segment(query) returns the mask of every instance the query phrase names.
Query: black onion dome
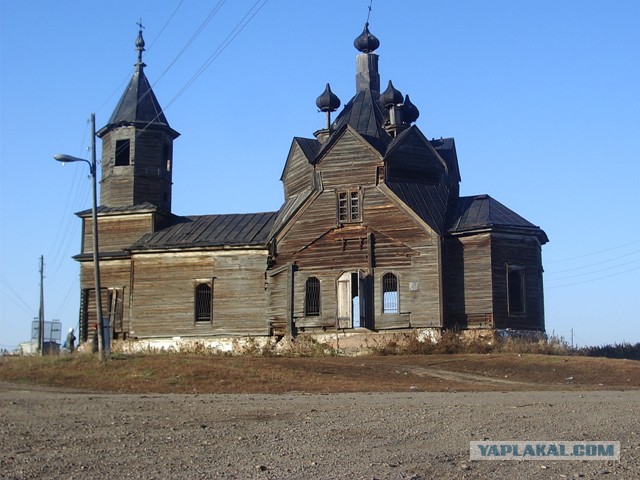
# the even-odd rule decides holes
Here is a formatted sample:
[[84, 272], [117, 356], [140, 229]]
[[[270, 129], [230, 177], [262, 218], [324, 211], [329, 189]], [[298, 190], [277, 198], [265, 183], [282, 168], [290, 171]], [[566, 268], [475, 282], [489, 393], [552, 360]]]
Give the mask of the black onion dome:
[[370, 53], [374, 51], [379, 47], [380, 43], [378, 39], [374, 35], [370, 33], [368, 27], [369, 23], [366, 23], [363, 31], [354, 41], [354, 47], [359, 51], [363, 53]]
[[403, 118], [405, 122], [409, 124], [415, 122], [418, 118], [420, 113], [418, 109], [410, 100], [408, 95], [406, 95], [404, 100], [403, 107]]
[[402, 104], [403, 100], [403, 95], [399, 90], [395, 89], [390, 79], [387, 89], [381, 94], [380, 99], [381, 103], [387, 108], [397, 105]]
[[340, 107], [341, 103], [340, 99], [331, 91], [329, 82], [327, 83], [324, 91], [316, 100], [316, 104], [320, 111], [325, 112], [332, 112], [336, 110]]

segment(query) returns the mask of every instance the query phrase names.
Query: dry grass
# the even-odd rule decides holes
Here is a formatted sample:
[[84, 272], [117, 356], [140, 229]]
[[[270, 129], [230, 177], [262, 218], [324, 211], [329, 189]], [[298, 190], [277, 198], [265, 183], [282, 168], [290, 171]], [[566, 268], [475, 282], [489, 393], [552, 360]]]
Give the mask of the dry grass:
[[450, 354], [349, 357], [317, 357], [225, 356], [170, 354], [120, 355], [103, 365], [93, 355], [81, 355], [50, 357], [3, 357], [0, 361], [0, 380], [15, 383], [35, 384], [68, 389], [127, 392], [220, 393], [347, 392], [432, 391], [473, 391], [595, 389], [636, 389], [640, 387], [640, 365], [638, 361], [535, 354], [494, 353], [490, 354]]

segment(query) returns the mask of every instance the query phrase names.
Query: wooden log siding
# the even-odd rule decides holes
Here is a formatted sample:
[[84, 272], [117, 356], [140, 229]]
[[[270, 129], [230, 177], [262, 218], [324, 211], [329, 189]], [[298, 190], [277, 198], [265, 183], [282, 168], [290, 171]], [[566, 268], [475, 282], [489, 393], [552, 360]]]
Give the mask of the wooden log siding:
[[[529, 329], [544, 329], [543, 291], [541, 253], [541, 247], [536, 237], [523, 235], [512, 235], [494, 233], [492, 237], [492, 252], [491, 257], [492, 267], [495, 327], [500, 328]], [[509, 315], [507, 295], [507, 263], [524, 267], [525, 283], [525, 314]]]
[[[136, 242], [141, 237], [146, 233], [152, 232], [154, 228], [154, 217], [153, 213], [145, 213], [141, 214], [116, 215], [112, 216], [98, 216], [98, 223], [99, 249], [102, 252], [109, 252], [120, 251]], [[92, 253], [92, 241], [93, 237], [92, 228], [92, 220], [90, 216], [83, 218], [83, 237], [82, 252], [86, 254]]]
[[[297, 271], [294, 277], [294, 306], [293, 313], [296, 328], [335, 328], [337, 315], [337, 297], [336, 288], [337, 276], [335, 271], [331, 270], [309, 269], [311, 270]], [[306, 280], [312, 276], [318, 278], [320, 282], [320, 315], [306, 317], [304, 307]]]
[[[369, 325], [375, 329], [442, 326], [443, 308], [441, 299], [440, 243], [436, 234], [425, 224], [402, 209], [377, 186], [377, 172], [383, 161], [348, 130], [342, 138], [316, 167], [321, 174], [323, 182], [323, 191], [277, 239], [277, 266], [295, 263], [297, 268], [294, 285], [294, 315], [297, 328], [335, 328], [337, 316], [337, 279], [344, 272], [362, 272], [372, 276], [372, 318]], [[336, 217], [336, 192], [360, 186], [362, 202], [362, 222], [338, 225]], [[401, 313], [394, 315], [382, 313], [382, 295], [381, 278], [386, 271], [398, 275], [398, 282]], [[321, 299], [320, 316], [304, 317], [305, 284], [309, 275], [320, 279]], [[274, 278], [269, 281], [272, 310], [270, 321], [276, 321], [277, 300], [283, 296], [284, 282]]]
[[491, 237], [489, 233], [473, 235], [445, 239], [446, 259], [444, 289], [447, 314], [446, 324], [450, 326], [471, 327], [488, 327], [493, 326], [493, 282], [491, 258]]
[[285, 265], [275, 270], [269, 271], [266, 278], [266, 288], [268, 293], [267, 300], [267, 319], [271, 334], [278, 335], [283, 335], [287, 333], [288, 307], [289, 302], [288, 297], [289, 265]]
[[282, 178], [284, 189], [284, 193], [287, 198], [298, 194], [307, 188], [312, 183], [313, 167], [309, 162], [307, 158], [302, 151], [299, 145], [294, 143], [291, 153], [286, 163]]
[[[172, 166], [170, 161], [172, 156], [172, 138], [167, 132], [155, 130], [147, 130], [143, 132], [134, 127], [122, 127], [107, 133], [103, 139], [103, 152], [102, 183], [100, 204], [108, 206], [125, 206], [148, 202], [152, 203], [169, 212], [171, 207]], [[116, 153], [115, 149], [117, 140], [130, 140], [130, 164], [125, 166], [115, 166]]]
[[[131, 290], [130, 285], [130, 259], [120, 259], [116, 260], [100, 260], [103, 317], [109, 315], [108, 292], [110, 288], [122, 289], [123, 293], [122, 304], [122, 332], [118, 331], [118, 338], [126, 336], [129, 330], [129, 311]], [[87, 292], [88, 296], [81, 308], [80, 317], [82, 324], [80, 330], [92, 334], [92, 325], [97, 323], [95, 300], [95, 281], [92, 261], [82, 261], [80, 267], [80, 286], [82, 292]]]
[[[197, 252], [137, 253], [133, 254], [133, 303], [131, 307], [131, 334], [138, 338], [151, 337], [230, 335], [268, 335], [269, 327], [266, 317], [265, 286], [265, 271], [267, 259], [267, 250], [251, 249], [252, 250], [216, 250]], [[194, 290], [197, 280], [213, 279], [212, 323], [194, 322]]]
[[383, 161], [373, 149], [364, 143], [362, 139], [353, 134], [350, 130], [346, 130], [341, 139], [335, 144], [330, 152], [316, 165], [316, 169], [322, 173], [324, 189], [351, 188], [357, 186], [375, 185], [377, 178], [377, 167], [383, 165]]

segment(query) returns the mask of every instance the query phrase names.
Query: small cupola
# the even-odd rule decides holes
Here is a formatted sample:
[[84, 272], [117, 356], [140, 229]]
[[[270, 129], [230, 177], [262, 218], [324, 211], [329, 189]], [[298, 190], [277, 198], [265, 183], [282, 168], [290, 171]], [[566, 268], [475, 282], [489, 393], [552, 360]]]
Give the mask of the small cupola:
[[404, 101], [402, 108], [403, 120], [407, 125], [415, 122], [418, 118], [420, 113], [418, 108], [411, 102], [408, 95], [406, 95]]
[[356, 92], [368, 90], [376, 94], [380, 94], [380, 79], [378, 69], [378, 55], [373, 52], [381, 45], [379, 41], [369, 30], [369, 23], [367, 22], [362, 33], [354, 40], [354, 47], [361, 53], [356, 56]]
[[384, 107], [389, 111], [389, 122], [385, 127], [388, 132], [394, 136], [397, 134], [398, 130], [400, 130], [403, 124], [403, 110], [402, 106], [403, 102], [403, 96], [401, 92], [394, 87], [390, 79], [387, 89], [380, 95], [380, 101]]
[[380, 45], [379, 40], [368, 30], [369, 23], [367, 22], [362, 33], [354, 40], [354, 47], [359, 51], [366, 54], [374, 52]]
[[394, 106], [398, 106], [402, 104], [403, 100], [403, 96], [401, 92], [394, 87], [390, 79], [387, 89], [381, 94], [380, 99], [381, 103], [388, 109]]
[[331, 112], [335, 111], [340, 107], [341, 103], [340, 99], [331, 91], [330, 85], [328, 82], [324, 91], [316, 100], [316, 105], [320, 111], [326, 113], [326, 129], [315, 132], [316, 137], [319, 141], [323, 141], [331, 134]]

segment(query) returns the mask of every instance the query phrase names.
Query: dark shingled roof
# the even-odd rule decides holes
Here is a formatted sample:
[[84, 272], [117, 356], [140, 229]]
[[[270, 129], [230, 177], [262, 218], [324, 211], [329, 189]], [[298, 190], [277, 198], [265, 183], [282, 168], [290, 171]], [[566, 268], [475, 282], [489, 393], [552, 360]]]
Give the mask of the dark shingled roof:
[[445, 186], [437, 185], [429, 185], [417, 183], [401, 182], [403, 183], [384, 182], [402, 202], [410, 208], [439, 235], [443, 234], [445, 224], [448, 196], [448, 190]]
[[265, 246], [267, 242], [269, 233], [278, 212], [265, 212], [266, 213], [230, 214], [208, 215], [180, 217], [177, 223], [173, 225], [154, 233], [146, 234], [131, 247], [132, 250], [159, 249], [222, 246]]
[[142, 122], [147, 123], [160, 123], [169, 126], [168, 122], [144, 72], [142, 66], [136, 66], [136, 69], [127, 89], [126, 89], [116, 107], [108, 123], [113, 124]]
[[117, 126], [128, 125], [137, 125], [143, 127], [157, 127], [169, 129], [176, 138], [180, 134], [169, 127], [169, 124], [145, 74], [143, 70], [144, 63], [137, 63], [134, 74], [128, 86], [119, 101], [107, 125], [97, 133], [100, 138], [109, 130]]
[[477, 196], [462, 197], [458, 198], [456, 204], [451, 208], [449, 217], [447, 221], [448, 228], [448, 232], [453, 233], [457, 233], [486, 228], [501, 227], [522, 230], [529, 230], [531, 233], [539, 236], [542, 243], [546, 243], [548, 239], [544, 231], [488, 195], [481, 195]]

